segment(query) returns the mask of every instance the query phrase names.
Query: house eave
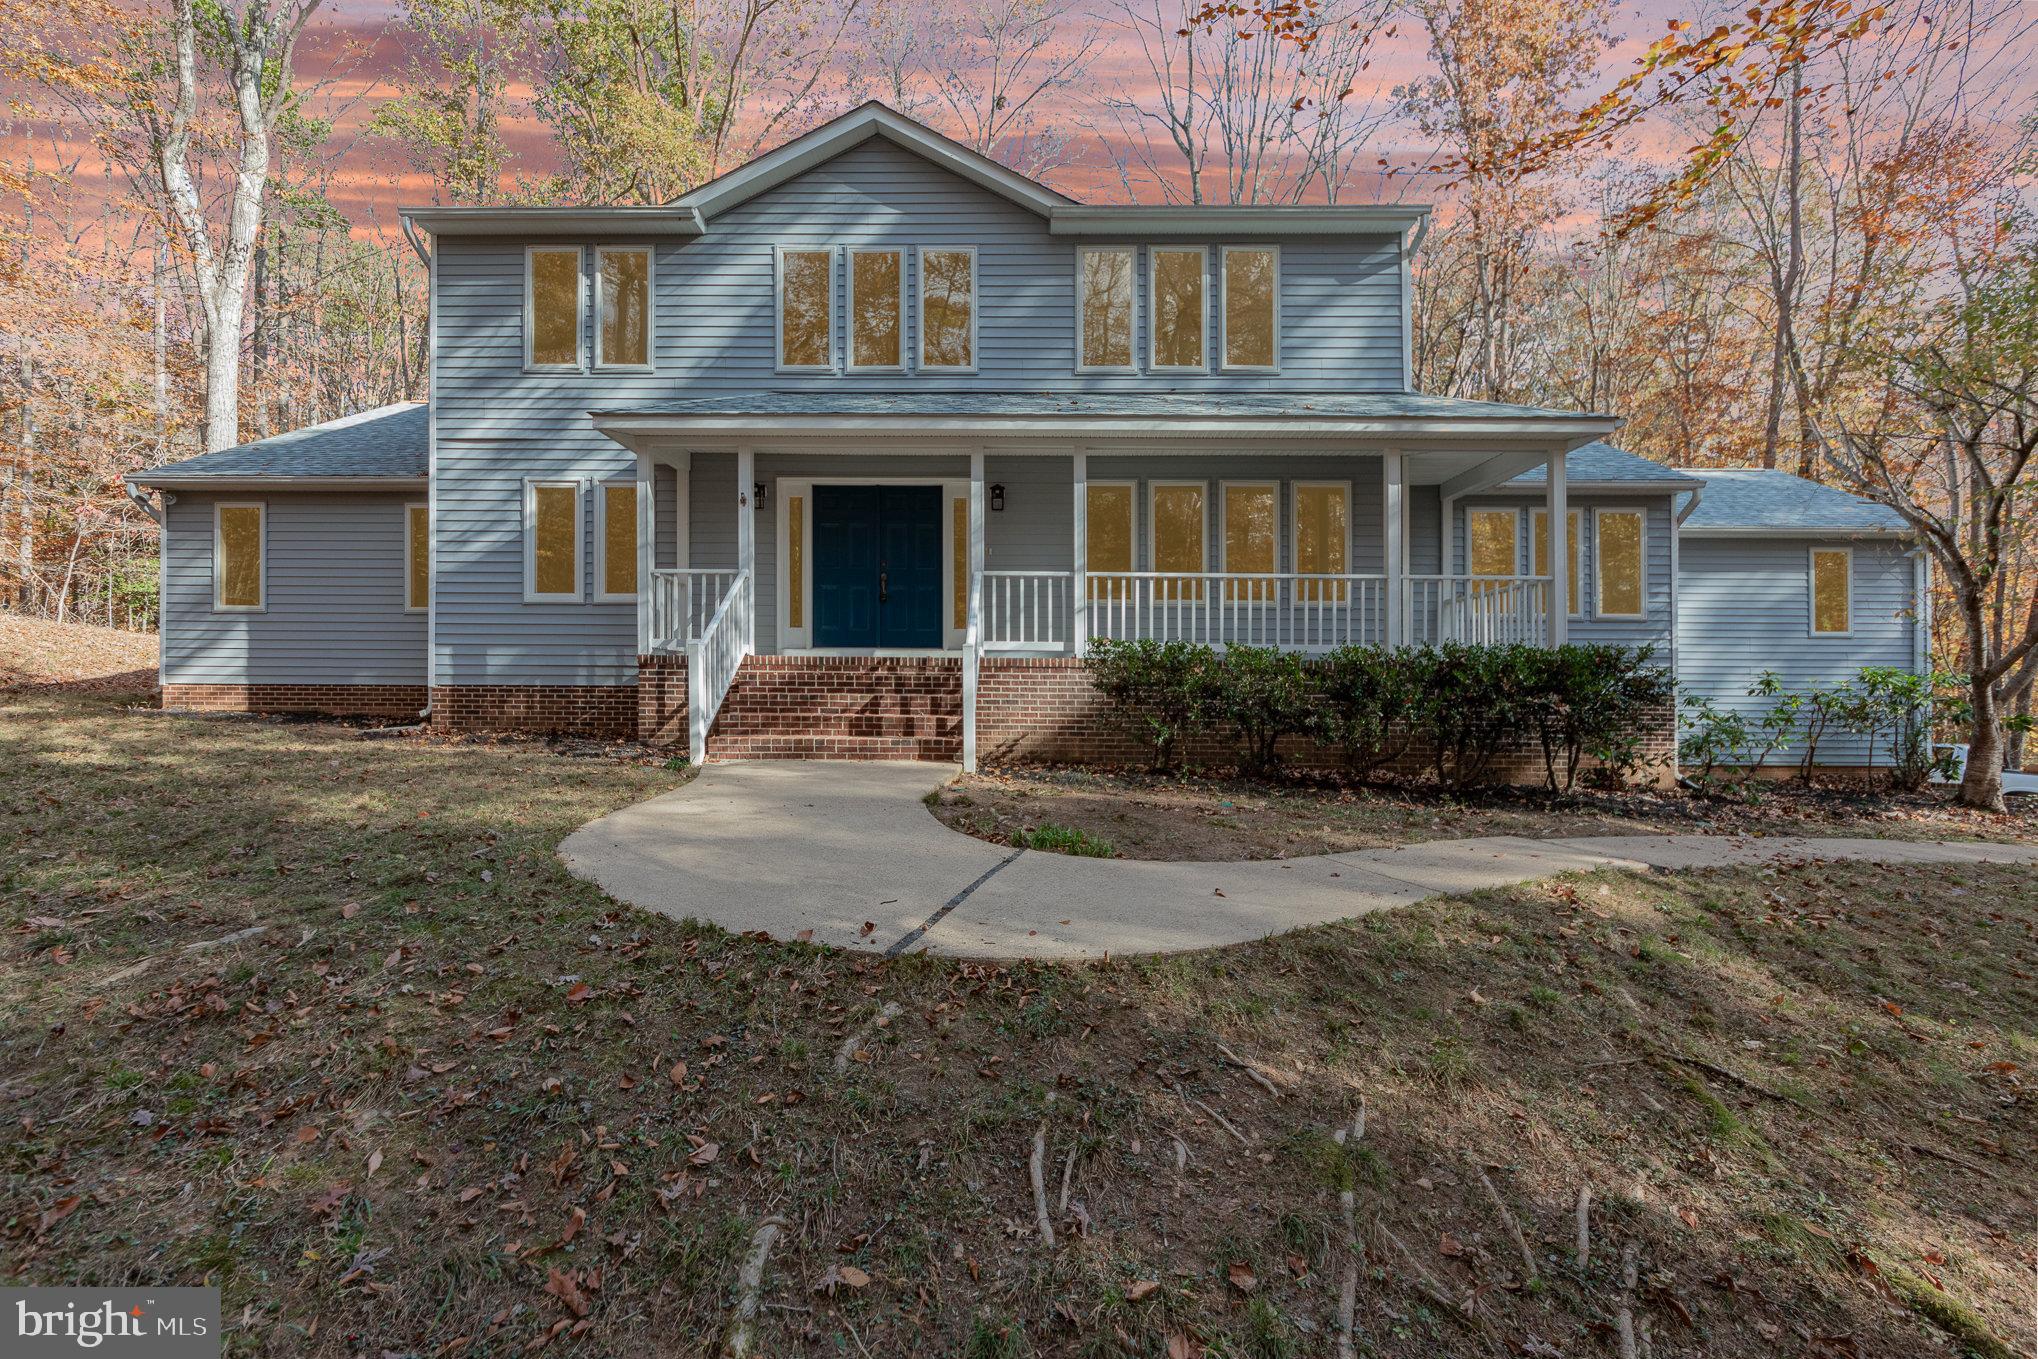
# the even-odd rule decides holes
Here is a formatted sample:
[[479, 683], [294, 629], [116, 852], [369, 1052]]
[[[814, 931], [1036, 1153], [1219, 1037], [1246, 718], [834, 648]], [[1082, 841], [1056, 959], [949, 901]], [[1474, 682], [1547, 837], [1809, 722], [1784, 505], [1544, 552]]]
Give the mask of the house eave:
[[697, 435], [728, 441], [819, 435], [868, 439], [1044, 438], [1053, 439], [1361, 439], [1389, 443], [1447, 443], [1472, 437], [1488, 443], [1575, 447], [1616, 430], [1620, 420], [1597, 416], [1507, 417], [1494, 419], [1399, 417], [1336, 419], [1325, 418], [1096, 416], [903, 416], [822, 414], [790, 415], [706, 415], [621, 411], [592, 413], [596, 429], [613, 436]]
[[[1627, 493], [1649, 495], [1680, 494], [1700, 490], [1703, 483], [1693, 480], [1642, 481], [1638, 480], [1592, 480], [1567, 478], [1567, 489], [1570, 493], [1587, 492], [1601, 495]], [[1545, 493], [1545, 483], [1507, 484], [1494, 488], [1489, 494], [1522, 495], [1541, 498]]]
[[552, 235], [653, 238], [691, 238], [704, 234], [705, 226], [698, 211], [690, 207], [668, 206], [563, 207], [448, 207], [420, 206], [399, 208], [399, 218], [436, 237], [526, 237]]
[[1681, 536], [1691, 538], [1726, 539], [1869, 539], [1904, 540], [1915, 536], [1910, 528], [1800, 525], [1776, 526], [1692, 526], [1687, 524], [1679, 530]]
[[1400, 235], [1423, 222], [1433, 210], [1427, 205], [1297, 206], [1234, 205], [1194, 206], [1090, 205], [1057, 206], [1050, 214], [1049, 229], [1051, 236], [1084, 239], [1223, 236], [1236, 239], [1339, 235]]
[[126, 474], [122, 480], [129, 486], [174, 490], [215, 490], [240, 492], [267, 489], [287, 491], [353, 490], [418, 490], [427, 486], [429, 480], [423, 476], [312, 476], [201, 474], [181, 475], [176, 472], [144, 472]]

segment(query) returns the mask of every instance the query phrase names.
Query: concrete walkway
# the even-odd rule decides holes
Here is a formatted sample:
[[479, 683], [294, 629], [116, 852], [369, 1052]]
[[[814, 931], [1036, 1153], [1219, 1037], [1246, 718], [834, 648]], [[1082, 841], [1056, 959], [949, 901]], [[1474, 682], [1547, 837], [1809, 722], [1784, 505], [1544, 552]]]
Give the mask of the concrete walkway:
[[1211, 862], [1101, 860], [1003, 848], [951, 830], [931, 816], [922, 801], [956, 775], [956, 767], [924, 763], [758, 762], [711, 764], [683, 788], [594, 821], [565, 840], [559, 852], [571, 871], [631, 905], [742, 931], [891, 954], [923, 951], [960, 957], [1074, 959], [1212, 948], [1448, 894], [1507, 886], [1568, 871], [1609, 867], [1683, 869], [1825, 859], [1931, 864], [2038, 863], [2038, 845], [1690, 835], [1645, 835], [1545, 840], [1490, 836], [1282, 860]]

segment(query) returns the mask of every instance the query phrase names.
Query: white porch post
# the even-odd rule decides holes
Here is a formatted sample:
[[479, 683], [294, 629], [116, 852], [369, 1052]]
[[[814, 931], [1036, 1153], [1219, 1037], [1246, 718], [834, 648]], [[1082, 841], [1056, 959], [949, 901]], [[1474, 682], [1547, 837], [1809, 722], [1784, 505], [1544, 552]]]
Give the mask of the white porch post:
[[965, 773], [977, 770], [977, 709], [979, 658], [981, 648], [983, 603], [983, 573], [985, 558], [984, 488], [985, 456], [980, 448], [970, 453], [970, 477], [967, 508], [967, 566], [968, 576], [966, 632], [964, 643], [963, 668], [962, 763]]
[[1072, 606], [1073, 628], [1070, 641], [1071, 653], [1077, 656], [1086, 655], [1089, 636], [1089, 619], [1087, 577], [1087, 453], [1078, 449], [1072, 456], [1073, 509], [1072, 588]]
[[1403, 489], [1403, 458], [1400, 450], [1390, 449], [1383, 454], [1383, 547], [1386, 608], [1384, 642], [1390, 646], [1404, 645], [1406, 639], [1406, 618], [1408, 601], [1405, 596], [1405, 561]]
[[754, 450], [748, 447], [738, 448], [736, 474], [738, 495], [737, 524], [738, 573], [749, 573], [752, 607], [744, 612], [748, 632], [744, 639], [744, 654], [755, 654], [755, 601], [757, 597], [755, 503], [756, 491]]
[[1547, 611], [1547, 644], [1553, 648], [1567, 644], [1570, 553], [1568, 538], [1567, 472], [1565, 450], [1553, 451], [1547, 463], [1546, 506], [1547, 539], [1550, 567], [1550, 578]]
[[656, 605], [652, 572], [655, 561], [655, 465], [650, 455], [640, 451], [636, 458], [636, 512], [637, 652], [640, 657], [650, 653], [654, 629], [653, 624]]

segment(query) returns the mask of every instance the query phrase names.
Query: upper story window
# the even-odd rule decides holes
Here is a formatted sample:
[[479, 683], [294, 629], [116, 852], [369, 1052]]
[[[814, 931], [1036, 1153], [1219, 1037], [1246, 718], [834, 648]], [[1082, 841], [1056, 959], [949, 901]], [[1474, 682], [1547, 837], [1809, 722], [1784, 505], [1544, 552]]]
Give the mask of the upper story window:
[[534, 369], [578, 369], [581, 365], [583, 251], [578, 247], [535, 246], [527, 248], [525, 362]]
[[1272, 371], [1278, 367], [1278, 252], [1272, 247], [1227, 247], [1222, 250], [1222, 325], [1223, 365], [1227, 370]]
[[597, 328], [595, 361], [597, 366], [646, 367], [650, 365], [652, 317], [652, 254], [646, 247], [602, 247], [597, 250], [596, 293]]
[[833, 326], [832, 305], [834, 289], [832, 250], [780, 249], [777, 259], [778, 289], [778, 367], [791, 370], [827, 371], [833, 369]]
[[1086, 371], [1133, 371], [1134, 251], [1129, 247], [1084, 248], [1078, 252], [1078, 287], [1079, 369]]
[[850, 369], [900, 370], [903, 366], [903, 338], [904, 276], [902, 252], [896, 249], [850, 249]]
[[967, 248], [922, 248], [919, 253], [920, 275], [920, 342], [919, 365], [922, 369], [974, 370], [976, 363], [976, 252]]
[[1820, 549], [1811, 551], [1811, 625], [1813, 633], [1819, 635], [1845, 635], [1851, 632], [1852, 553], [1847, 548]]
[[1205, 342], [1207, 310], [1207, 251], [1202, 247], [1150, 247], [1150, 309], [1151, 367], [1156, 370], [1201, 371], [1206, 369]]

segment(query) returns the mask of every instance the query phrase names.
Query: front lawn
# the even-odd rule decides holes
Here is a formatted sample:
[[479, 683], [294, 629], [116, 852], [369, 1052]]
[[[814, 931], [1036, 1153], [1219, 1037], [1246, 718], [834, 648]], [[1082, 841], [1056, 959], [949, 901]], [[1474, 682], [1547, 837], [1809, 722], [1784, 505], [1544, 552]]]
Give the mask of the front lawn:
[[[2038, 978], [2038, 871], [1819, 867], [1674, 876], [1608, 873], [1413, 907], [1225, 952], [1072, 968], [853, 957], [636, 914], [565, 874], [551, 850], [576, 825], [677, 783], [665, 768], [514, 743], [369, 740], [341, 725], [166, 718], [58, 695], [0, 698], [0, 1114], [0, 1255], [11, 1283], [218, 1283], [231, 1355], [703, 1355], [717, 1350], [759, 1224], [783, 1221], [763, 1272], [755, 1352], [773, 1356], [1325, 1356], [1349, 1267], [1361, 1355], [1613, 1355], [1623, 1315], [1656, 1356], [2029, 1354]], [[1579, 1186], [1590, 1184], [1588, 1257], [1576, 1256]], [[1046, 1245], [1028, 1166], [1037, 1142], [1047, 1226]], [[1364, 1253], [1348, 1250], [1343, 1191]]]
[[1001, 844], [1031, 843], [1042, 832], [1080, 834], [1128, 859], [1219, 860], [1295, 857], [1445, 838], [1498, 835], [1534, 838], [1660, 833], [1850, 836], [1902, 839], [2016, 840], [2038, 836], [2038, 798], [2012, 799], [2009, 817], [1978, 813], [1953, 805], [1948, 789], [1901, 797], [1824, 787], [1808, 791], [1791, 784], [1766, 785], [1754, 804], [1690, 797], [1681, 792], [1551, 795], [1539, 789], [1489, 789], [1457, 797], [1426, 788], [1340, 786], [1328, 781], [1279, 783], [1230, 777], [1017, 767], [962, 777], [929, 805], [952, 828]]

